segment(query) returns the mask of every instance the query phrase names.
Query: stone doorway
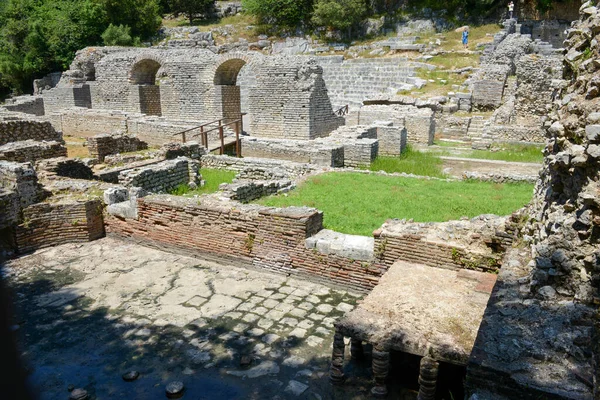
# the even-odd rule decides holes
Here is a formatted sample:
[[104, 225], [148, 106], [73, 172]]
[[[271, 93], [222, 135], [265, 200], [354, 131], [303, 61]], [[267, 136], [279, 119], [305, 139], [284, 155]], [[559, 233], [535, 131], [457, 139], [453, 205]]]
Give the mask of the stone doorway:
[[226, 61], [219, 65], [215, 73], [214, 79], [215, 89], [215, 106], [217, 113], [225, 119], [225, 123], [237, 120], [242, 112], [241, 90], [238, 84], [238, 76], [243, 67], [246, 65], [246, 61], [239, 58], [235, 58]]
[[130, 76], [130, 81], [134, 87], [131, 92], [133, 104], [139, 105], [139, 112], [148, 115], [162, 116], [162, 112], [160, 86], [157, 83], [156, 77], [159, 70], [161, 68], [161, 64], [154, 60], [149, 59], [145, 59], [136, 63], [132, 69]]

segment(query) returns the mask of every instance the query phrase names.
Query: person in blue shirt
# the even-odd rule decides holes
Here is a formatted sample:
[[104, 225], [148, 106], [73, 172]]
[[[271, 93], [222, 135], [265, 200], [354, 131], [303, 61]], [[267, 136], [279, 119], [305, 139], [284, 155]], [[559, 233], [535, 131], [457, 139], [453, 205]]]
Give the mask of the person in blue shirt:
[[468, 49], [468, 44], [469, 32], [468, 27], [465, 27], [462, 33], [462, 44], [463, 44], [465, 49]]

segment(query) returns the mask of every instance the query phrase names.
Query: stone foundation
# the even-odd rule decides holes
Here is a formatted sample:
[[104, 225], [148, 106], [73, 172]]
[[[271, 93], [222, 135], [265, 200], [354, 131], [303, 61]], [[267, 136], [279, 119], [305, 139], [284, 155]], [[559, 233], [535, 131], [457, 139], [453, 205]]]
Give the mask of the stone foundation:
[[244, 156], [259, 158], [277, 159], [303, 163], [307, 163], [327, 167], [344, 167], [344, 145], [325, 143], [318, 141], [303, 141], [291, 140], [269, 139], [262, 139], [251, 137], [242, 139], [242, 146]]
[[262, 172], [257, 179], [265, 179], [262, 171], [266, 170], [279, 171], [290, 176], [299, 176], [308, 174], [317, 170], [316, 166], [304, 163], [298, 163], [290, 161], [270, 160], [270, 159], [246, 157], [242, 158], [236, 158], [228, 156], [220, 156], [207, 154], [201, 157], [201, 168], [225, 169], [240, 172], [247, 170], [258, 170]]
[[28, 140], [45, 141], [61, 141], [62, 137], [61, 133], [54, 129], [50, 122], [42, 119], [25, 119], [21, 116], [17, 116], [5, 115], [0, 118], [0, 146], [12, 142]]
[[[377, 122], [382, 121], [391, 121], [394, 126], [405, 127], [407, 132], [407, 137], [408, 143], [416, 143], [429, 145], [433, 144], [435, 132], [435, 123], [434, 112], [428, 108], [418, 108], [414, 106], [396, 105], [366, 105], [360, 109], [360, 124], [367, 125], [372, 125]], [[352, 125], [358, 123], [358, 117], [353, 115], [347, 118], [347, 124]]]
[[49, 142], [41, 142], [30, 140], [14, 142], [0, 146], [0, 160], [4, 160], [24, 163], [25, 162], [34, 162], [38, 160], [59, 157], [67, 157], [67, 149], [62, 142], [51, 141]]
[[176, 188], [181, 185], [193, 184], [197, 184], [198, 177], [199, 163], [193, 160], [181, 157], [176, 159], [164, 161], [152, 165], [126, 170], [119, 173], [119, 184], [128, 187], [138, 187], [150, 192], [156, 193], [167, 192]]
[[147, 144], [137, 138], [123, 135], [112, 135], [106, 134], [104, 135], [97, 135], [87, 140], [87, 145], [90, 155], [90, 157], [95, 158], [102, 162], [105, 158], [108, 155], [127, 152], [132, 152], [147, 149]]

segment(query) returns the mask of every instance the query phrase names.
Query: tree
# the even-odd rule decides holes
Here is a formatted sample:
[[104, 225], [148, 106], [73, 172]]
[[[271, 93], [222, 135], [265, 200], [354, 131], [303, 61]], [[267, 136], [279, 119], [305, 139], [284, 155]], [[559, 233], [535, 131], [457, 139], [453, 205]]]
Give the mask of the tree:
[[131, 28], [128, 26], [120, 25], [116, 25], [110, 24], [108, 28], [104, 31], [105, 32], [101, 35], [105, 46], [131, 46], [135, 45], [139, 43], [139, 38], [135, 38], [131, 36]]
[[205, 14], [209, 13], [214, 3], [214, 0], [171, 0], [170, 8], [173, 13], [183, 14], [188, 18], [190, 25], [193, 25], [193, 18], [199, 14]]
[[346, 30], [350, 38], [351, 32], [352, 27], [361, 21], [365, 16], [367, 12], [367, 8], [364, 0], [317, 0], [314, 6], [312, 21], [315, 25], [321, 26], [325, 26], [332, 29]]
[[96, 0], [102, 5], [107, 14], [107, 27], [109, 22], [118, 25], [124, 25], [131, 27], [131, 35], [143, 38], [148, 38], [155, 35], [162, 22], [160, 14], [160, 8], [158, 0]]
[[312, 0], [242, 0], [242, 7], [248, 13], [257, 17], [260, 24], [275, 26], [286, 28], [295, 28], [308, 21], [312, 10]]

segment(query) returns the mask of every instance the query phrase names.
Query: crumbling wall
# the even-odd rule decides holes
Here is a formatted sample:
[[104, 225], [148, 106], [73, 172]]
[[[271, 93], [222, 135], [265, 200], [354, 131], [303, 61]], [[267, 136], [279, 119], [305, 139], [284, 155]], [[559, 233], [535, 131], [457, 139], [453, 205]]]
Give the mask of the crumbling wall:
[[26, 118], [19, 116], [8, 115], [0, 117], [0, 146], [12, 142], [27, 140], [48, 141], [62, 141], [62, 134], [53, 127], [50, 122], [42, 119]]
[[30, 140], [22, 141], [10, 143], [0, 146], [0, 160], [4, 160], [24, 163], [29, 162], [33, 163], [38, 160], [50, 158], [63, 157], [67, 157], [67, 149], [62, 142], [51, 141], [47, 142], [41, 142]]
[[513, 219], [520, 223], [521, 235], [526, 245], [523, 250], [509, 253], [506, 271], [501, 271], [496, 288], [488, 305], [468, 368], [467, 383], [469, 392], [481, 396], [531, 399], [546, 398], [592, 399], [598, 397], [597, 301], [600, 278], [600, 249], [598, 245], [600, 218], [600, 134], [599, 94], [600, 71], [596, 62], [600, 55], [597, 42], [600, 38], [600, 15], [597, 2], [587, 1], [581, 7], [581, 20], [569, 30], [564, 61], [565, 72], [562, 92], [555, 103], [555, 111], [549, 115], [544, 165], [530, 206]]
[[522, 56], [516, 63], [517, 88], [516, 93], [515, 109], [518, 113], [525, 114], [543, 116], [552, 111], [552, 103], [557, 91], [555, 87], [551, 84], [553, 80], [558, 80], [562, 78], [563, 67], [562, 66], [562, 59], [555, 57], [546, 57], [532, 54]]
[[35, 96], [21, 96], [7, 99], [5, 103], [2, 107], [7, 110], [11, 112], [17, 112], [39, 116], [45, 115], [45, 111], [43, 98], [39, 95]]
[[239, 158], [234, 157], [213, 155], [208, 154], [201, 157], [201, 168], [208, 168], [232, 170], [239, 172], [251, 170], [258, 170], [261, 174], [259, 179], [264, 178], [262, 171], [267, 170], [280, 171], [291, 176], [299, 176], [311, 173], [316, 170], [316, 166], [304, 163], [298, 163], [290, 161], [276, 160], [249, 157]]
[[101, 200], [90, 200], [86, 201], [67, 201], [56, 203], [40, 203], [29, 206], [23, 210], [23, 221], [16, 228], [16, 240], [17, 250], [21, 253], [28, 253], [38, 249], [67, 243], [92, 241], [104, 237], [104, 228], [102, 212], [103, 208]]
[[36, 169], [39, 173], [41, 177], [48, 179], [53, 179], [59, 177], [65, 177], [79, 179], [91, 180], [95, 178], [95, 176], [91, 168], [80, 159], [61, 157], [41, 160], [36, 163]]
[[26, 207], [38, 201], [42, 198], [42, 190], [38, 182], [36, 171], [30, 163], [20, 163], [4, 161], [0, 161], [0, 186], [6, 190], [15, 192], [19, 198], [21, 208]]
[[173, 160], [168, 160], [158, 163], [142, 167], [122, 171], [119, 175], [119, 184], [128, 187], [139, 187], [149, 192], [158, 193], [167, 192], [176, 188], [181, 185], [197, 185], [199, 165], [197, 161], [181, 157]]
[[102, 135], [97, 135], [87, 140], [87, 146], [91, 157], [96, 158], [102, 162], [107, 155], [128, 152], [132, 152], [147, 149], [147, 143], [144, 142], [134, 137], [123, 135], [115, 135], [106, 134]]

